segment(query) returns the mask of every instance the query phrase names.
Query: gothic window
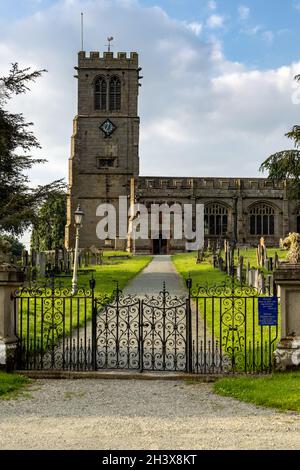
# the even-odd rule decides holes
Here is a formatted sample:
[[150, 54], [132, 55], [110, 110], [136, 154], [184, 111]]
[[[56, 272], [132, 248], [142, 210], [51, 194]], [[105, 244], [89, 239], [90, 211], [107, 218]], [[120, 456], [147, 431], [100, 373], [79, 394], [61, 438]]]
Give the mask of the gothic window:
[[113, 77], [110, 79], [109, 88], [109, 109], [112, 111], [119, 111], [121, 108], [121, 82], [119, 78], [117, 77]]
[[275, 231], [275, 210], [270, 205], [266, 204], [257, 204], [251, 208], [249, 212], [250, 214], [250, 235], [263, 235], [267, 236], [270, 235], [274, 235]]
[[96, 80], [94, 90], [94, 105], [96, 110], [106, 110], [107, 102], [107, 83], [104, 77], [100, 77]]
[[228, 209], [224, 206], [220, 204], [216, 203], [212, 203], [205, 206], [204, 217], [205, 231], [205, 235], [210, 236], [220, 236], [224, 237], [227, 233], [228, 223]]

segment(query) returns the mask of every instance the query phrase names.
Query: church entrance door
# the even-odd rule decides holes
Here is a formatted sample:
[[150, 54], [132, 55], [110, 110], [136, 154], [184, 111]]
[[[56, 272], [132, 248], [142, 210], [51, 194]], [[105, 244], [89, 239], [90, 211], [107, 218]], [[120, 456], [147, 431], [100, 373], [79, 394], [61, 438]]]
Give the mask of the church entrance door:
[[153, 241], [152, 250], [153, 255], [163, 255], [168, 254], [169, 251], [168, 246], [168, 241], [167, 239], [163, 239], [161, 235], [160, 236], [158, 239], [154, 239]]

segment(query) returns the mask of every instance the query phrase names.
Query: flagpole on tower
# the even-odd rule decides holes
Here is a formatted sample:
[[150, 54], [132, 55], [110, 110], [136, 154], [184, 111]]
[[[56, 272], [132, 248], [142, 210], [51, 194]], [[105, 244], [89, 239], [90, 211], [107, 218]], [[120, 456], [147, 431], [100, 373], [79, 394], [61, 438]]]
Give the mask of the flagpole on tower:
[[83, 13], [81, 13], [81, 51], [85, 50], [84, 49], [83, 38]]

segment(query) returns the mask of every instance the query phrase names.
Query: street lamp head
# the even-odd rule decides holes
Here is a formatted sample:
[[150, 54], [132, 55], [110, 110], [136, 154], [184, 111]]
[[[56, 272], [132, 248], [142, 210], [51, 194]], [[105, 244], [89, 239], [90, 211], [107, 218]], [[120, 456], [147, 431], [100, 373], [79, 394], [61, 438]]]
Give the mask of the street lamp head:
[[80, 227], [82, 223], [83, 215], [84, 217], [84, 213], [81, 209], [79, 204], [77, 208], [77, 209], [74, 214], [75, 218], [75, 226], [76, 226]]

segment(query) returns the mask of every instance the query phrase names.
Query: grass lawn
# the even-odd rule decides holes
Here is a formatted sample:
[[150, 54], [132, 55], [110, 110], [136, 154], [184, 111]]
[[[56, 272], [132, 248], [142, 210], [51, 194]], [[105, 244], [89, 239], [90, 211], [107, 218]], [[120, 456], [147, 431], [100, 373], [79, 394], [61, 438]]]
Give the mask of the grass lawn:
[[178, 254], [172, 256], [172, 260], [177, 270], [183, 277], [185, 280], [190, 275], [193, 280], [193, 287], [196, 287], [197, 284], [202, 285], [211, 285], [218, 284], [222, 282], [226, 279], [226, 274], [221, 272], [217, 269], [214, 269], [208, 259], [201, 263], [196, 265], [196, 260], [197, 256], [195, 252], [190, 253]]
[[214, 391], [220, 395], [235, 398], [241, 401], [247, 402], [263, 406], [276, 408], [282, 411], [292, 410], [300, 412], [300, 371], [295, 372], [280, 373], [262, 377], [248, 377], [226, 378], [220, 380], [214, 383]]
[[[83, 296], [81, 298], [62, 295], [54, 300], [52, 300], [51, 295], [48, 299], [38, 294], [36, 297], [25, 292], [19, 302], [19, 327], [22, 339], [31, 340], [35, 341], [34, 338], [41, 338], [42, 329], [44, 333], [53, 319], [53, 311], [55, 316], [54, 320], [59, 326], [60, 334], [68, 335], [75, 327], [85, 325], [92, 317], [92, 300]], [[119, 287], [121, 289], [144, 268], [148, 265], [152, 258], [151, 256], [138, 256], [121, 259], [114, 259], [110, 260], [106, 257], [116, 255], [115, 251], [112, 253], [106, 252], [105, 260], [104, 264], [85, 268], [83, 270], [94, 269], [93, 276], [96, 282], [95, 289], [95, 297], [100, 298], [104, 296], [111, 296], [116, 287], [116, 281], [118, 281]], [[91, 273], [79, 273], [78, 278], [78, 286], [89, 289], [89, 281], [91, 278]], [[61, 278], [62, 287], [71, 287], [71, 277]], [[62, 310], [66, 313], [62, 318], [61, 314]]]
[[6, 399], [16, 395], [16, 394], [24, 388], [24, 386], [30, 382], [28, 378], [19, 375], [13, 374], [9, 374], [0, 371], [0, 399]]

